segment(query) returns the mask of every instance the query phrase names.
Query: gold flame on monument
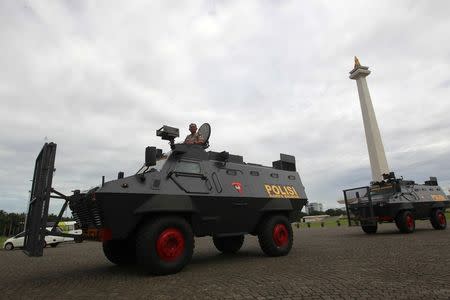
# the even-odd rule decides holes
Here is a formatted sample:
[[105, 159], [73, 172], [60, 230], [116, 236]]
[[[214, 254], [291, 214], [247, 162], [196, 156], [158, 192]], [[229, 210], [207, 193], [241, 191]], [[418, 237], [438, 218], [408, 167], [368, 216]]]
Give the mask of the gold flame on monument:
[[360, 67], [361, 65], [358, 58], [355, 56], [354, 59], [354, 68]]

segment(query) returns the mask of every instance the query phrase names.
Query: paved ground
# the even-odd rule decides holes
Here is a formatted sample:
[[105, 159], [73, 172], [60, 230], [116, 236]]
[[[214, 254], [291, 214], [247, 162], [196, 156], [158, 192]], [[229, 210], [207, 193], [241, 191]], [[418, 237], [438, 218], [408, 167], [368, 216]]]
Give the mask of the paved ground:
[[433, 231], [428, 223], [424, 222], [417, 225], [417, 232], [409, 235], [399, 234], [392, 224], [382, 224], [379, 234], [372, 236], [365, 235], [357, 228], [328, 228], [295, 229], [295, 245], [287, 257], [275, 258], [265, 257], [260, 250], [255, 237], [247, 236], [243, 249], [235, 256], [225, 256], [218, 253], [209, 238], [197, 239], [195, 252], [192, 262], [181, 272], [175, 275], [160, 277], [148, 276], [135, 267], [119, 268], [109, 263], [104, 257], [99, 243], [87, 242], [80, 244], [68, 244], [46, 249], [43, 258], [28, 258], [20, 251], [0, 251], [0, 298], [99, 298], [194, 299], [212, 298], [261, 299], [412, 299], [450, 299], [450, 229], [443, 231]]

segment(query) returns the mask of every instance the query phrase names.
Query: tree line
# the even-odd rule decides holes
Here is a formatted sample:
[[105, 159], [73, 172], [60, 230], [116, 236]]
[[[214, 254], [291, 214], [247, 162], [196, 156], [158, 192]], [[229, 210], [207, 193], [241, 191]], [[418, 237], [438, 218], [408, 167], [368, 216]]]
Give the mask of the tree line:
[[323, 215], [325, 214], [331, 216], [337, 216], [346, 215], [346, 211], [343, 209], [339, 209], [340, 208], [336, 209], [328, 209], [324, 212], [315, 211], [311, 211], [307, 214], [311, 216], [318, 215]]
[[[0, 236], [12, 236], [18, 234], [24, 230], [25, 221], [26, 213], [8, 213], [0, 209]], [[53, 214], [48, 214], [48, 222], [55, 222], [57, 219], [57, 215]], [[61, 221], [68, 221], [73, 219], [71, 218], [67, 218], [63, 217]]]

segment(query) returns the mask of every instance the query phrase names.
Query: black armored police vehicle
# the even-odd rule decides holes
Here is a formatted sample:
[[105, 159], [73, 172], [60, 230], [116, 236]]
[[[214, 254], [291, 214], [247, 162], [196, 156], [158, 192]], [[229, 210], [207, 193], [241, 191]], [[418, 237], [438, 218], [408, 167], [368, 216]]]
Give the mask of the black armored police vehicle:
[[84, 239], [102, 240], [104, 254], [112, 262], [118, 265], [136, 263], [144, 267], [152, 274], [168, 274], [180, 271], [192, 258], [194, 247], [194, 237], [211, 236], [215, 247], [223, 253], [235, 253], [242, 247], [245, 234], [257, 235], [262, 251], [269, 256], [280, 256], [288, 254], [293, 244], [292, 222], [299, 220], [299, 213], [307, 201], [304, 187], [297, 171], [294, 157], [284, 154], [270, 167], [244, 162], [243, 157], [225, 152], [207, 151], [210, 132], [210, 124], [203, 124], [198, 131], [203, 138], [202, 144], [175, 144], [174, 140], [179, 136], [179, 130], [165, 125], [155, 133], [163, 139], [170, 141], [170, 151], [165, 153], [154, 147], [147, 147], [145, 153], [145, 164], [134, 175], [125, 177], [123, 172], [119, 172], [118, 179], [106, 182], [103, 176], [102, 185], [84, 192], [73, 190], [73, 195], [67, 196], [52, 188], [56, 143], [46, 143], [37, 158], [26, 224], [24, 252], [31, 256], [42, 256], [45, 227], [50, 198], [60, 198], [65, 200], [60, 217], [68, 205], [82, 230]]
[[391, 173], [383, 175], [384, 180], [377, 182], [372, 182], [370, 186], [344, 190], [344, 197], [349, 225], [360, 223], [362, 229], [365, 233], [372, 234], [377, 232], [378, 223], [387, 222], [395, 222], [399, 230], [404, 233], [412, 233], [415, 229], [415, 220], [430, 220], [431, 224], [434, 229], [441, 230], [445, 229], [447, 225], [445, 214], [446, 208], [450, 207], [450, 201], [438, 184], [436, 177], [432, 177], [423, 184], [419, 184], [413, 181], [395, 177], [395, 173]]

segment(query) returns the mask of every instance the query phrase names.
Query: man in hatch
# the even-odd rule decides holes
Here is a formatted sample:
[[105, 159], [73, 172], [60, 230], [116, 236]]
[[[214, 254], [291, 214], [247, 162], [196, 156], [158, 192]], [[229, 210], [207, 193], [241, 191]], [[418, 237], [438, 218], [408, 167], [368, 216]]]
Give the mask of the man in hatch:
[[192, 133], [186, 137], [184, 143], [187, 144], [203, 144], [204, 142], [204, 140], [202, 136], [197, 131], [197, 127], [195, 123], [191, 123], [189, 126], [189, 131]]

